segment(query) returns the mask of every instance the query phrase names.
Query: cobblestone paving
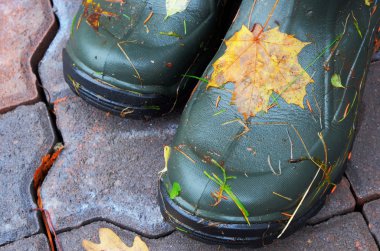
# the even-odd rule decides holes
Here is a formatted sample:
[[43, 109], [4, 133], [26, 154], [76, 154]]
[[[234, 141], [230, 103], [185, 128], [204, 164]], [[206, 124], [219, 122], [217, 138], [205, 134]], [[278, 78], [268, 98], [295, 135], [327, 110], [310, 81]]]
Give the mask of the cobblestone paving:
[[50, 213], [57, 230], [75, 227], [95, 218], [106, 219], [145, 235], [155, 237], [168, 233], [171, 229], [163, 220], [156, 200], [158, 172], [164, 168], [160, 163], [164, 163], [162, 151], [164, 144], [169, 144], [175, 132], [177, 125], [177, 119], [172, 117], [154, 120], [148, 122], [124, 120], [113, 116], [108, 116], [104, 113], [88, 105], [80, 99], [76, 97], [65, 100], [56, 106], [57, 123], [63, 137], [66, 148], [50, 172], [42, 187], [42, 197], [46, 208]]
[[[278, 240], [269, 246], [261, 249], [270, 251], [281, 250], [354, 250], [376, 250], [377, 248], [375, 241], [369, 232], [368, 227], [363, 217], [360, 213], [352, 213], [347, 215], [335, 217], [319, 225], [308, 227], [296, 235], [284, 240]], [[97, 222], [59, 235], [64, 250], [68, 250], [77, 251], [82, 250], [81, 247], [82, 240], [90, 240], [99, 244], [98, 228], [109, 228], [119, 235], [122, 240], [131, 247], [135, 234], [105, 222]], [[214, 245], [208, 245], [191, 239], [178, 232], [176, 232], [168, 236], [158, 239], [143, 239], [152, 250], [233, 250], [237, 250]], [[240, 250], [253, 250], [249, 248], [241, 248]], [[341, 231], [345, 229], [350, 229], [350, 231]]]
[[372, 233], [375, 237], [378, 243], [380, 243], [380, 200], [376, 200], [368, 203], [364, 205], [363, 211], [368, 223], [369, 223], [369, 228]]
[[380, 76], [379, 72], [380, 66], [380, 62], [377, 62], [372, 65], [372, 71], [369, 76], [362, 105], [361, 113], [361, 118], [359, 124], [359, 128], [353, 149], [352, 156], [352, 161], [349, 166], [347, 173], [351, 183], [359, 204], [362, 204], [366, 202], [380, 197], [380, 156], [379, 152], [380, 140], [380, 84]]
[[37, 217], [35, 212], [31, 212], [31, 209], [36, 208], [31, 191], [31, 186], [34, 172], [39, 165], [41, 159], [53, 146], [55, 139], [54, 133], [49, 118], [46, 107], [42, 102], [35, 105], [29, 106], [21, 106], [13, 111], [0, 116], [0, 189], [1, 193], [0, 198], [0, 245], [12, 241], [38, 233], [40, 229]]
[[45, 0], [22, 0], [18, 1], [0, 1], [0, 53], [1, 57], [0, 64], [0, 113], [7, 111], [21, 104], [37, 102], [38, 96], [36, 81], [36, 77], [32, 71], [31, 61], [34, 61], [40, 57], [41, 53], [41, 49], [48, 41], [49, 35], [51, 38], [54, 25], [54, 18], [50, 3]]
[[55, 37], [42, 60], [38, 69], [41, 80], [45, 88], [45, 93], [50, 101], [52, 102], [59, 98], [70, 96], [74, 96], [74, 94], [70, 91], [68, 86], [64, 84], [64, 80], [62, 72], [62, 55], [61, 53], [65, 43], [69, 37], [70, 33], [72, 19], [80, 5], [82, 1], [74, 0], [76, 1], [53, 0], [54, 8], [60, 23], [60, 27]]
[[46, 251], [50, 250], [49, 247], [46, 236], [42, 234], [39, 234], [28, 238], [16, 241], [10, 244], [0, 247], [0, 251]]
[[[17, 250], [49, 250], [40, 214], [31, 210], [35, 207], [35, 192], [31, 185], [34, 171], [39, 166], [41, 158], [50, 151], [55, 142], [63, 141], [65, 148], [45, 179], [42, 188], [42, 199], [45, 207], [51, 215], [53, 224], [64, 251], [84, 250], [81, 245], [83, 239], [99, 242], [98, 231], [100, 227], [112, 228], [129, 246], [138, 233], [152, 250], [228, 250], [223, 247], [207, 245], [191, 239], [170, 227], [162, 218], [156, 200], [158, 171], [163, 168], [162, 146], [170, 142], [177, 127], [179, 114], [146, 122], [126, 120], [111, 116], [88, 105], [70, 91], [64, 82], [62, 73], [61, 50], [70, 33], [71, 19], [82, 0], [53, 0], [53, 8], [44, 0], [22, 0], [14, 3], [0, 3], [1, 34], [5, 34], [0, 41], [0, 200], [0, 251]], [[380, 174], [379, 170], [380, 124], [379, 100], [380, 94], [380, 62], [372, 64], [364, 96], [358, 132], [347, 174], [334, 194], [330, 195], [325, 206], [318, 215], [309, 220], [307, 227], [285, 240], [276, 240], [274, 244], [261, 250], [378, 250], [380, 241]], [[51, 43], [42, 60], [38, 62], [47, 43]], [[43, 89], [38, 88], [37, 79], [41, 79]], [[54, 21], [53, 10], [59, 19]], [[38, 96], [38, 89], [46, 98]], [[53, 29], [59, 24], [58, 34]], [[38, 68], [38, 77], [32, 71]], [[50, 114], [46, 107], [53, 108]], [[10, 32], [3, 27], [11, 27]]]

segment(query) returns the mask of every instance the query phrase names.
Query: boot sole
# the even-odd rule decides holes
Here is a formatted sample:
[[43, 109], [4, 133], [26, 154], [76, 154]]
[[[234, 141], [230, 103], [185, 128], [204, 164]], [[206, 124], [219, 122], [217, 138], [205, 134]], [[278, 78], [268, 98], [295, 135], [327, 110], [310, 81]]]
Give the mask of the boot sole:
[[[189, 235], [190, 237], [208, 244], [221, 245], [228, 247], [245, 246], [249, 246], [253, 248], [257, 248], [262, 247], [271, 243], [275, 240], [284, 228], [286, 223], [272, 222], [247, 225], [249, 224], [228, 224], [209, 221], [201, 218], [184, 210], [180, 207], [172, 200], [170, 198], [162, 181], [160, 181], [158, 199], [162, 214], [166, 220], [176, 227], [176, 229]], [[302, 227], [306, 225], [307, 220], [317, 214], [323, 206], [326, 200], [327, 192], [310, 210], [300, 217], [293, 220], [289, 227], [281, 239], [285, 238], [292, 234]]]
[[[77, 67], [75, 65], [64, 48], [63, 53], [63, 70], [65, 80], [73, 92], [82, 98], [88, 103], [100, 109], [122, 117], [126, 117], [134, 119], [138, 119], [161, 116], [171, 111], [174, 107], [176, 103], [176, 98], [153, 93], [151, 94], [141, 94], [134, 91], [124, 90], [108, 84], [100, 79], [91, 76]], [[178, 87], [183, 87], [181, 96], [186, 95], [190, 88], [184, 88], [184, 86], [190, 86], [190, 80], [185, 80], [183, 85]]]

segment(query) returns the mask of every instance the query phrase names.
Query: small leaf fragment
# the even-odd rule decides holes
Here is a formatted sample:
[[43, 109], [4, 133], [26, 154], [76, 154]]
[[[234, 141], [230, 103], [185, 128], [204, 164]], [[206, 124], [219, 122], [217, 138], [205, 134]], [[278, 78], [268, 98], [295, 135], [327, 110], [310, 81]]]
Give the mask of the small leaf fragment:
[[166, 6], [167, 14], [165, 18], [165, 19], [173, 15], [183, 11], [186, 10], [190, 2], [190, 0], [166, 0]]
[[361, 39], [362, 37], [363, 39], [363, 36], [359, 26], [359, 24], [355, 16], [354, 15], [353, 11], [352, 14], [354, 21], [354, 25]]
[[145, 242], [143, 242], [139, 236], [136, 236], [134, 240], [133, 245], [132, 247], [128, 247], [120, 238], [119, 236], [110, 229], [106, 228], [100, 228], [99, 231], [99, 235], [100, 243], [98, 244], [92, 242], [87, 240], [83, 240], [82, 244], [83, 248], [87, 251], [109, 251], [113, 250], [122, 251], [149, 251], [149, 249]]
[[171, 37], [182, 38], [182, 36], [175, 32], [171, 31], [172, 32], [161, 32], [158, 34], [163, 35], [169, 36]]
[[365, 0], [365, 5], [370, 6], [373, 2], [373, 0]]
[[346, 88], [342, 85], [341, 76], [335, 73], [335, 75], [334, 73], [331, 79], [331, 83], [334, 87], [339, 88]]
[[174, 182], [172, 186], [172, 188], [170, 192], [169, 193], [170, 199], [172, 199], [172, 200], [179, 196], [181, 191], [182, 191], [180, 184], [176, 182]]
[[168, 164], [171, 153], [171, 147], [169, 146], [165, 146], [164, 149], [164, 155], [165, 165], [164, 169], [159, 172], [159, 174], [163, 174], [167, 172], [168, 168]]

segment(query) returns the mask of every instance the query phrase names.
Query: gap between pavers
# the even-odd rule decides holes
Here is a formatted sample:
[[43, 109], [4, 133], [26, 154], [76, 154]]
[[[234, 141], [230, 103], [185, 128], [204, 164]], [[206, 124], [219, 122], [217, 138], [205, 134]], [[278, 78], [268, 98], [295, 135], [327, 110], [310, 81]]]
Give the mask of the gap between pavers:
[[39, 234], [34, 236], [14, 242], [10, 244], [0, 247], [0, 251], [48, 251], [50, 250], [46, 236], [43, 234]]
[[0, 114], [12, 109], [21, 104], [29, 104], [37, 102], [38, 98], [37, 79], [33, 72], [33, 68], [42, 55], [43, 51], [50, 39], [54, 35], [55, 25], [56, 25], [54, 15], [49, 1], [43, 0], [21, 0], [17, 1], [3, 1], [0, 5], [0, 32], [1, 36], [0, 41], [1, 46], [0, 51], [1, 58], [0, 61]]
[[82, 1], [78, 0], [52, 0], [60, 25], [58, 32], [53, 41], [50, 45], [39, 65], [39, 74], [44, 87], [45, 94], [49, 100], [47, 101], [53, 102], [58, 99], [68, 96], [74, 96], [65, 82], [63, 75], [62, 50], [66, 42], [69, 38], [71, 30], [71, 22]]
[[41, 232], [38, 220], [37, 213], [30, 210], [37, 207], [33, 200], [32, 191], [31, 187], [34, 173], [37, 168], [40, 164], [42, 157], [48, 153], [55, 143], [55, 136], [46, 107], [42, 102], [31, 106], [21, 106], [12, 111], [0, 116], [0, 160], [0, 189], [1, 193], [0, 200], [0, 245]]
[[376, 62], [371, 65], [363, 96], [359, 116], [359, 124], [356, 137], [353, 148], [351, 161], [348, 162], [348, 168], [346, 173], [355, 194], [358, 203], [362, 205], [366, 202], [380, 197], [380, 156], [379, 152], [380, 146], [380, 79], [380, 62]]
[[308, 224], [312, 224], [314, 225], [318, 223], [326, 220], [334, 216], [346, 214], [355, 210], [356, 201], [350, 190], [350, 185], [347, 179], [344, 176], [342, 180], [333, 194], [328, 195], [325, 205], [317, 215], [308, 220]]
[[380, 245], [380, 198], [379, 200], [373, 201], [365, 204], [363, 208], [363, 212], [365, 217], [366, 218], [369, 225], [369, 228], [372, 233], [376, 239], [378, 244]]

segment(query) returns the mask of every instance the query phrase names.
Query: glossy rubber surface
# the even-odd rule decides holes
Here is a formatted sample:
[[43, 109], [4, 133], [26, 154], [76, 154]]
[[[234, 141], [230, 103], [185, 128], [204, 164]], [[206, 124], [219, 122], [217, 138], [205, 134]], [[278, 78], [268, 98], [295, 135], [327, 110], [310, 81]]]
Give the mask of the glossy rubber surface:
[[[278, 93], [271, 93], [279, 96], [275, 105], [247, 119], [238, 110], [232, 99], [232, 94], [239, 83], [226, 82], [223, 88], [207, 88], [207, 81], [199, 83], [184, 111], [179, 128], [173, 142], [167, 170], [161, 181], [169, 194], [175, 183], [182, 188], [179, 195], [173, 198], [174, 210], [194, 215], [199, 219], [224, 224], [229, 226], [251, 224], [251, 226], [280, 223], [284, 226], [288, 223], [296, 222], [300, 218], [305, 221], [309, 212], [333, 189], [344, 173], [344, 164], [349, 154], [354, 139], [359, 106], [373, 49], [373, 42], [379, 26], [380, 12], [376, 7], [380, 2], [376, 1], [369, 7], [363, 1], [330, 0], [323, 1], [305, 0], [301, 1], [263, 0], [252, 1], [244, 0], [236, 18], [225, 38], [226, 42], [245, 26], [250, 30], [254, 30], [254, 24], [264, 25], [271, 15], [265, 32], [278, 27], [279, 32], [293, 36], [300, 41], [309, 44], [303, 48], [297, 56], [299, 64], [315, 80], [305, 86], [306, 93], [301, 106], [289, 103]], [[213, 64], [225, 54], [227, 48], [224, 43], [201, 78], [210, 80], [214, 71]], [[209, 233], [202, 227], [195, 227], [193, 232], [206, 238]], [[340, 75], [342, 87], [336, 87], [331, 83], [334, 75]], [[223, 186], [214, 181], [224, 177], [229, 177]], [[221, 241], [223, 234], [210, 237], [216, 242]], [[176, 218], [176, 213], [170, 213], [175, 219], [176, 224], [180, 224], [183, 218]], [[242, 215], [242, 206], [247, 211], [246, 218]], [[279, 65], [284, 62], [272, 55]], [[264, 69], [259, 74], [272, 74]], [[251, 233], [254, 237], [255, 231], [253, 226]], [[237, 231], [234, 239], [240, 238]], [[236, 199], [232, 200], [231, 190]]]
[[174, 106], [185, 99], [196, 83], [194, 79], [183, 75], [200, 75], [212, 57], [220, 42], [217, 38], [218, 16], [221, 12], [222, 1], [216, 0], [192, 0], [185, 10], [166, 18], [166, 11], [165, 1], [150, 1], [132, 0], [127, 3], [114, 3], [103, 0], [84, 1], [73, 22], [71, 36], [63, 52], [64, 68], [65, 79], [72, 88], [75, 83], [74, 90], [78, 95], [84, 94], [83, 98], [90, 103], [102, 109], [118, 115], [134, 118], [139, 118], [162, 115], [171, 111]]

